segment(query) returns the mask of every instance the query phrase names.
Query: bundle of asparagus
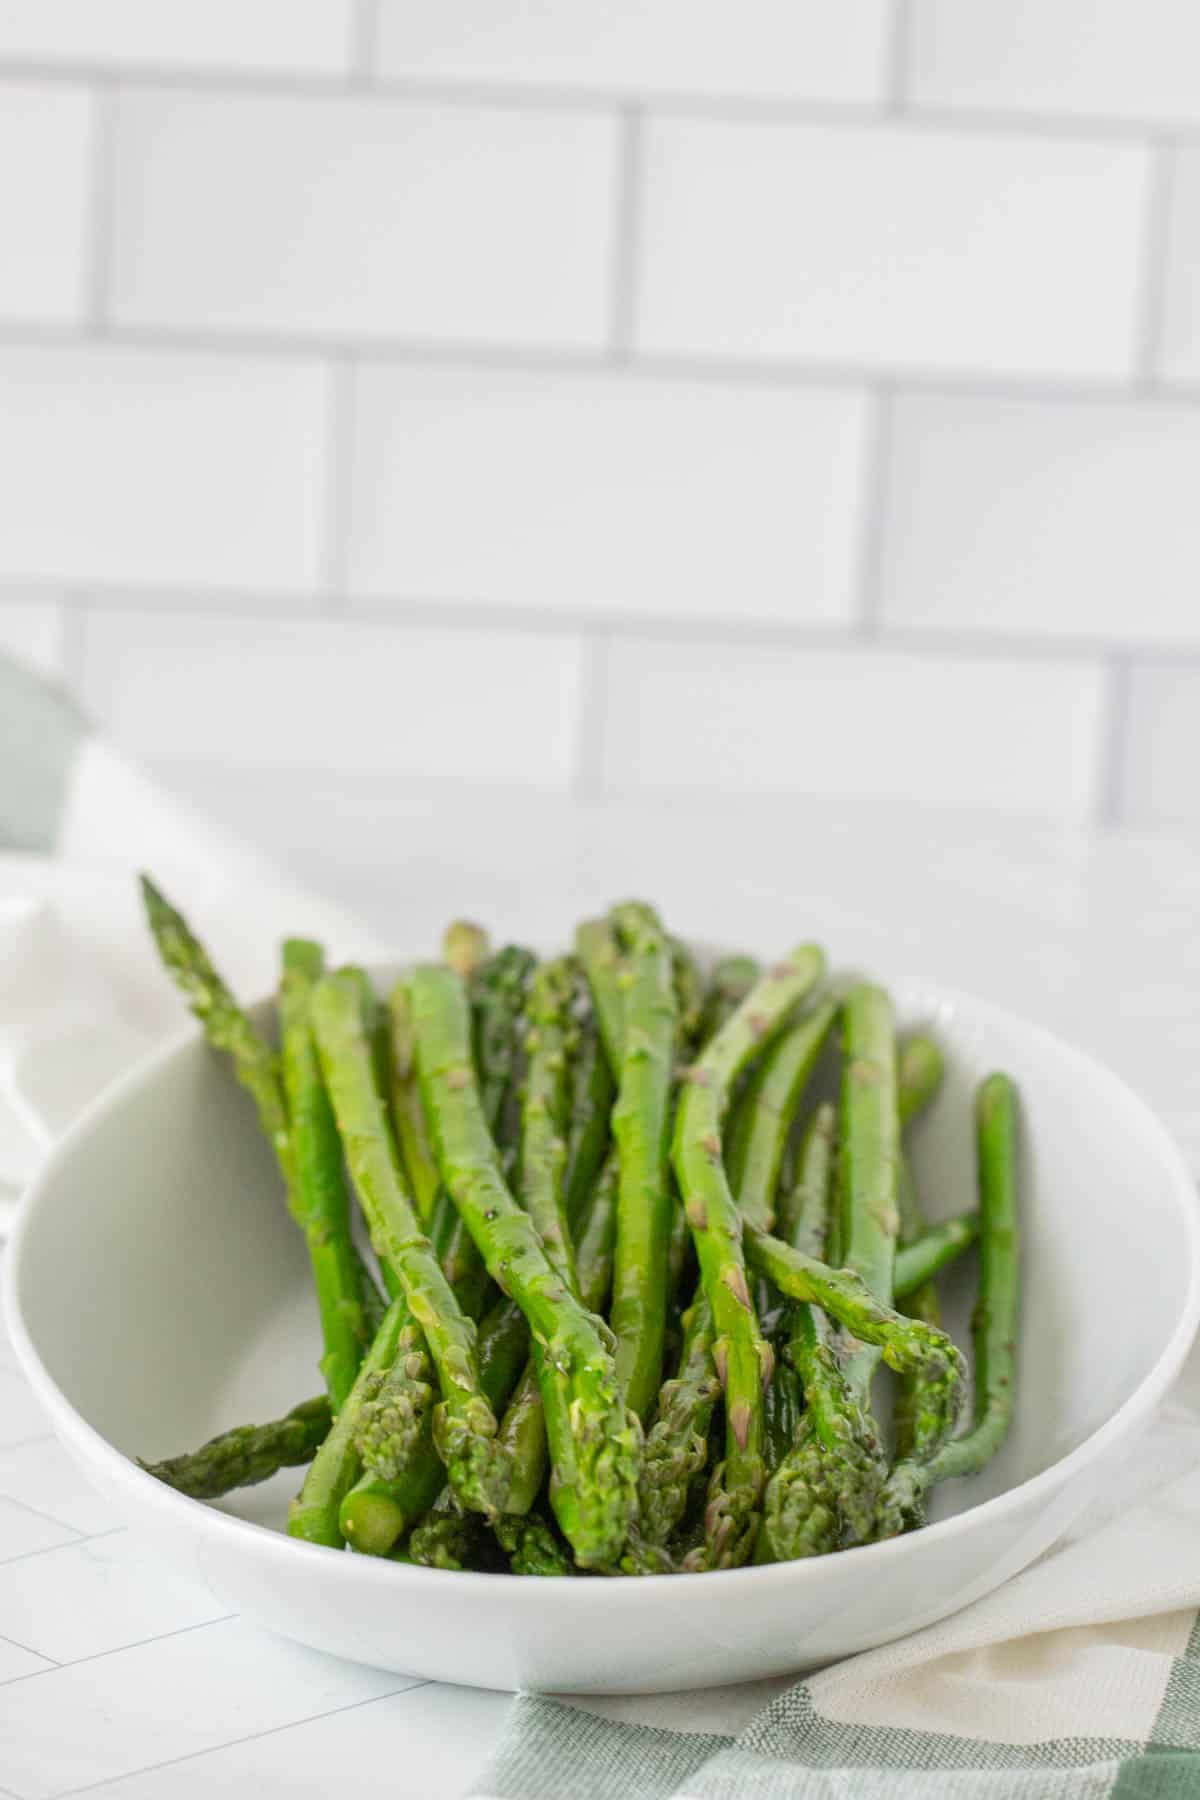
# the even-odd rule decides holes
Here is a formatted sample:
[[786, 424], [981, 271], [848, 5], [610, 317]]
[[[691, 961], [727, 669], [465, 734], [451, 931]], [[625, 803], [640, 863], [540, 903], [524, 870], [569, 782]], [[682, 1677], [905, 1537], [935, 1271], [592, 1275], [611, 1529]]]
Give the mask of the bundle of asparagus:
[[[382, 1004], [361, 969], [327, 970], [320, 946], [292, 939], [282, 946], [278, 1048], [239, 1006], [181, 914], [144, 878], [146, 916], [163, 961], [254, 1102], [310, 1256], [321, 1331], [323, 1392], [272, 1424], [238, 1427], [190, 1453], [144, 1467], [185, 1494], [208, 1499], [307, 1462], [287, 1528], [308, 1542], [437, 1567], [545, 1575], [677, 1573], [826, 1554], [920, 1526], [934, 1484], [978, 1472], [1001, 1445], [1012, 1416], [1017, 1295], [1017, 1100], [1005, 1075], [990, 1075], [977, 1092], [978, 1210], [927, 1226], [901, 1138], [941, 1085], [941, 1051], [923, 1034], [899, 1044], [889, 995], [866, 982], [831, 991], [821, 950], [806, 944], [765, 970], [743, 956], [724, 959], [706, 976], [649, 905], [629, 902], [577, 928], [573, 953], [542, 962], [515, 945], [493, 951], [481, 929], [458, 921], [446, 931], [442, 960], [409, 969]], [[940, 1327], [936, 1277], [979, 1239], [973, 1422], [962, 1431], [965, 1360]], [[880, 1406], [879, 1366], [895, 1370], [894, 1408]], [[366, 1225], [374, 1269], [354, 1238], [352, 1196]]]

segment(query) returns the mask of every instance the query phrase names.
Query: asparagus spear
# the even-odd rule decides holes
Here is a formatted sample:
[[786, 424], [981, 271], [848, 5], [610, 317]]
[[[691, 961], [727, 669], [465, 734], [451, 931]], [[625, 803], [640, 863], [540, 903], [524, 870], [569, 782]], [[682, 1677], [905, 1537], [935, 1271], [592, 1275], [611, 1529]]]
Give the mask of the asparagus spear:
[[646, 1439], [639, 1490], [641, 1534], [648, 1544], [665, 1547], [684, 1513], [692, 1480], [707, 1461], [709, 1427], [722, 1389], [712, 1354], [715, 1335], [712, 1310], [701, 1288], [683, 1319], [684, 1336], [677, 1375], [663, 1384], [659, 1397], [655, 1421]]
[[392, 1366], [400, 1336], [410, 1318], [406, 1300], [401, 1295], [390, 1304], [382, 1325], [359, 1368], [354, 1386], [314, 1458], [299, 1495], [290, 1503], [288, 1533], [313, 1543], [340, 1549], [343, 1539], [339, 1524], [339, 1506], [361, 1470], [356, 1437], [362, 1406], [375, 1395], [382, 1375]]
[[[324, 977], [314, 993], [312, 1010], [319, 1051], [350, 1168], [379, 1256], [400, 1276], [412, 1316], [423, 1331], [443, 1395], [434, 1413], [434, 1438], [455, 1491], [467, 1509], [494, 1515], [503, 1509], [511, 1470], [496, 1437], [496, 1418], [480, 1386], [473, 1325], [458, 1303], [400, 1181], [397, 1157], [373, 1071], [358, 985], [350, 971]], [[419, 1026], [419, 1011], [414, 998], [413, 1010]]]
[[[427, 1416], [419, 1439], [406, 1459], [395, 1459], [386, 1477], [366, 1470], [340, 1497], [339, 1530], [353, 1549], [376, 1555], [387, 1554], [403, 1533], [430, 1510], [445, 1485], [445, 1470], [433, 1445], [432, 1422]], [[481, 1383], [488, 1402], [495, 1410], [506, 1403], [525, 1361], [528, 1347], [528, 1331], [520, 1311], [501, 1297], [480, 1323], [477, 1346]]]
[[511, 1461], [513, 1472], [505, 1508], [509, 1515], [519, 1516], [529, 1512], [545, 1482], [547, 1455], [547, 1427], [541, 1392], [539, 1368], [536, 1358], [531, 1353], [500, 1423], [500, 1439]]
[[[769, 1483], [754, 1559], [761, 1563], [822, 1554], [837, 1548], [841, 1540], [860, 1541], [872, 1531], [875, 1505], [886, 1473], [886, 1462], [870, 1412], [854, 1395], [844, 1374], [828, 1316], [813, 1305], [797, 1301], [785, 1316], [785, 1359], [798, 1374], [808, 1406], [787, 1454], [781, 1459]], [[798, 1183], [780, 1208], [791, 1246], [811, 1258], [823, 1255], [828, 1230], [836, 1132], [834, 1107], [824, 1104], [813, 1114], [801, 1146]]]
[[827, 1251], [830, 1223], [830, 1209], [836, 1159], [837, 1121], [835, 1107], [824, 1101], [814, 1111], [803, 1132], [799, 1152], [780, 1191], [775, 1233], [785, 1242], [812, 1255], [821, 1256]]
[[821, 951], [805, 945], [761, 978], [708, 1045], [689, 1074], [677, 1109], [673, 1160], [716, 1329], [713, 1354], [726, 1399], [726, 1456], [713, 1475], [706, 1525], [705, 1567], [736, 1566], [752, 1547], [764, 1477], [762, 1391], [772, 1371], [772, 1353], [760, 1331], [747, 1280], [742, 1248], [741, 1219], [724, 1169], [721, 1133], [734, 1083], [753, 1058], [784, 1028], [792, 1011], [819, 980], [825, 964]]
[[[508, 1504], [511, 1515], [523, 1515], [533, 1506], [545, 1480], [547, 1460], [547, 1430], [537, 1363], [531, 1358], [501, 1422], [500, 1435], [511, 1455], [514, 1473]], [[617, 1160], [615, 1154], [608, 1157], [585, 1208], [576, 1260], [580, 1297], [590, 1312], [599, 1313], [610, 1289], [616, 1224]]]
[[579, 1222], [576, 1261], [581, 1297], [585, 1306], [594, 1313], [602, 1313], [611, 1288], [616, 1230], [618, 1167], [616, 1154], [610, 1151], [599, 1173], [583, 1214]]
[[[674, 1365], [675, 1375], [658, 1389], [653, 1423], [647, 1436], [639, 1484], [639, 1524], [621, 1561], [622, 1573], [633, 1574], [672, 1572], [677, 1566], [668, 1554], [668, 1544], [694, 1492], [708, 1457], [708, 1441], [720, 1388], [713, 1360], [714, 1324], [701, 1280], [690, 1304], [674, 1317], [692, 1240], [684, 1207], [675, 1183], [666, 1259], [670, 1349], [664, 1348]], [[740, 998], [725, 985], [718, 1004], [713, 1006], [692, 955], [678, 939], [671, 939], [672, 965], [677, 1009], [672, 1080], [673, 1099], [686, 1078], [690, 1062], [703, 1045], [706, 1026], [715, 1030], [735, 1010]]]
[[680, 1305], [681, 1286], [692, 1246], [691, 1232], [683, 1206], [679, 1200], [676, 1188], [670, 1224], [666, 1260], [667, 1285], [666, 1290], [666, 1300], [669, 1308], [676, 1311]]
[[[540, 1236], [548, 1258], [573, 1295], [580, 1292], [576, 1260], [565, 1214], [564, 1183], [568, 1094], [568, 1058], [572, 1034], [568, 1015], [573, 995], [573, 973], [566, 958], [539, 966], [530, 984], [527, 1076], [522, 1104], [520, 1197]], [[537, 1355], [532, 1354], [500, 1426], [500, 1438], [509, 1455], [514, 1473], [508, 1500], [511, 1515], [527, 1514], [540, 1490], [545, 1476], [546, 1428]]]
[[620, 1396], [608, 1339], [598, 1320], [570, 1293], [551, 1264], [529, 1218], [509, 1191], [487, 1126], [471, 1056], [469, 1015], [462, 985], [451, 971], [426, 965], [414, 973], [410, 990], [417, 1033], [417, 1070], [442, 1175], [496, 1282], [517, 1301], [528, 1320], [540, 1360], [542, 1392], [554, 1467], [551, 1501], [559, 1521], [582, 1566], [611, 1564], [623, 1545], [635, 1505], [640, 1432]]
[[936, 1041], [923, 1034], [913, 1033], [900, 1044], [897, 1055], [898, 1109], [900, 1126], [904, 1129], [932, 1103], [944, 1076], [944, 1059]]
[[355, 1441], [364, 1470], [381, 1482], [396, 1482], [421, 1439], [427, 1422], [432, 1423], [434, 1371], [422, 1331], [411, 1315], [401, 1330], [394, 1359], [361, 1409]]
[[955, 1216], [925, 1230], [914, 1240], [897, 1251], [894, 1269], [894, 1292], [897, 1302], [905, 1302], [901, 1309], [913, 1316], [926, 1318], [927, 1323], [939, 1322], [914, 1305], [915, 1297], [939, 1272], [956, 1259], [975, 1242], [979, 1234], [978, 1213], [969, 1212]]
[[879, 1535], [891, 1535], [923, 1519], [925, 1496], [938, 1481], [978, 1473], [998, 1450], [1011, 1424], [1015, 1370], [1015, 1337], [1018, 1297], [1017, 1165], [1019, 1152], [1016, 1090], [1007, 1075], [993, 1073], [980, 1086], [976, 1100], [976, 1136], [980, 1209], [980, 1289], [973, 1324], [975, 1372], [974, 1418], [970, 1430], [949, 1442], [932, 1442], [916, 1421], [911, 1452], [893, 1470], [880, 1503]]
[[392, 988], [388, 1002], [391, 1054], [391, 1092], [392, 1116], [402, 1163], [412, 1191], [418, 1214], [427, 1229], [431, 1227], [439, 1190], [438, 1175], [413, 1069], [413, 1049], [411, 1016], [403, 981], [398, 981]]
[[332, 1420], [329, 1400], [323, 1395], [301, 1402], [280, 1420], [259, 1426], [240, 1426], [215, 1437], [193, 1452], [152, 1463], [139, 1461], [141, 1467], [160, 1481], [195, 1499], [215, 1499], [234, 1489], [262, 1483], [282, 1468], [310, 1462], [329, 1433]]
[[714, 965], [709, 979], [701, 1021], [700, 1040], [705, 1044], [721, 1027], [747, 996], [760, 976], [761, 968], [755, 959], [744, 955], [733, 955], [721, 959]]
[[670, 946], [655, 912], [641, 903], [627, 903], [613, 909], [613, 926], [628, 961], [629, 983], [625, 996], [619, 1094], [611, 1122], [619, 1153], [617, 1224], [610, 1323], [617, 1341], [616, 1369], [629, 1406], [641, 1418], [653, 1402], [660, 1386], [667, 1297], [667, 1262], [673, 1199], [670, 1181], [669, 1155], [674, 1051], [678, 1020]]
[[[643, 1538], [647, 1544], [665, 1546], [683, 1515], [695, 1478], [704, 1466], [715, 1405], [721, 1391], [713, 1360], [715, 1332], [712, 1311], [701, 1280], [684, 1319], [684, 1334], [677, 1377], [661, 1389], [656, 1418], [647, 1438], [640, 1489]], [[707, 1041], [725, 1024], [749, 993], [760, 973], [758, 964], [748, 957], [734, 956], [715, 965], [701, 1021], [701, 1034]]]
[[299, 1204], [290, 1179], [291, 1161], [288, 1122], [278, 1055], [252, 1024], [213, 965], [208, 954], [179, 911], [166, 898], [145, 873], [140, 882], [148, 924], [163, 963], [183, 993], [212, 1046], [230, 1056], [237, 1079], [253, 1098], [262, 1125], [288, 1182], [289, 1202], [295, 1212]]
[[[692, 1480], [705, 1463], [710, 1422], [721, 1391], [713, 1361], [714, 1323], [702, 1282], [684, 1318], [684, 1337], [677, 1376], [663, 1385], [653, 1426], [648, 1433], [640, 1485], [642, 1532], [647, 1542], [665, 1547], [683, 1514]], [[835, 1007], [828, 1003], [816, 1009], [801, 1025], [781, 1035], [763, 1063], [770, 1082], [754, 1077], [760, 1101], [749, 1118], [750, 1092], [738, 1117], [727, 1165], [739, 1207], [768, 1217], [795, 1102], [834, 1018]], [[736, 960], [732, 981], [727, 970], [722, 992], [726, 1018], [736, 1005], [729, 1002], [734, 979], [740, 984], [746, 972]], [[718, 1007], [710, 1007], [709, 1020], [716, 1018]]]
[[[764, 1396], [765, 1426], [765, 1452], [768, 1475], [768, 1495], [771, 1481], [793, 1448], [804, 1412], [804, 1395], [795, 1372], [787, 1363], [777, 1359], [772, 1381]], [[756, 1543], [761, 1541], [765, 1520]]]
[[998, 1451], [1011, 1425], [1016, 1372], [1015, 1342], [1018, 1308], [1019, 1244], [1018, 1212], [1018, 1104], [1015, 1086], [1007, 1076], [996, 1072], [981, 1083], [976, 1102], [977, 1155], [980, 1198], [980, 1285], [973, 1326], [975, 1399], [972, 1429], [943, 1448], [936, 1465], [936, 1480], [977, 1473]]
[[475, 1515], [461, 1513], [447, 1494], [432, 1511], [427, 1519], [411, 1532], [407, 1546], [409, 1560], [420, 1566], [450, 1570], [461, 1570], [477, 1563], [483, 1540], [482, 1522]]
[[863, 1345], [877, 1347], [885, 1364], [899, 1372], [922, 1371], [929, 1375], [919, 1430], [930, 1455], [947, 1440], [957, 1421], [965, 1378], [965, 1366], [959, 1351], [941, 1330], [907, 1318], [878, 1300], [860, 1276], [851, 1269], [835, 1269], [748, 1225], [744, 1236], [747, 1261], [757, 1271], [769, 1277], [784, 1295], [821, 1307]]
[[383, 1323], [388, 1304], [362, 1256], [354, 1245], [354, 1256], [359, 1275], [359, 1289], [363, 1311], [365, 1332], [368, 1345], [373, 1341]]
[[312, 991], [324, 968], [324, 956], [319, 944], [291, 938], [284, 943], [280, 1004], [283, 1052], [283, 1074], [290, 1125], [289, 1142], [295, 1207], [303, 1209], [302, 1221], [319, 1305], [324, 1349], [320, 1364], [333, 1412], [337, 1413], [350, 1390], [368, 1341], [356, 1259], [350, 1235], [350, 1213], [337, 1127], [322, 1077], [309, 1023]]
[[[445, 1483], [445, 1471], [434, 1446], [431, 1373], [425, 1342], [403, 1298], [390, 1324], [389, 1345], [380, 1368], [356, 1395], [354, 1421], [345, 1454], [331, 1461], [328, 1481], [319, 1494], [322, 1542], [338, 1543], [337, 1531], [355, 1548], [375, 1554], [386, 1554], [406, 1527], [427, 1510]], [[478, 1342], [482, 1387], [491, 1404], [503, 1403], [513, 1380], [511, 1333], [505, 1341], [502, 1325], [488, 1333], [486, 1320]], [[442, 1252], [442, 1269], [464, 1310], [474, 1305], [480, 1293], [473, 1269], [455, 1271], [452, 1246], [448, 1248], [449, 1223], [443, 1220], [435, 1247]], [[523, 1338], [515, 1353], [524, 1352]]]
[[672, 981], [677, 1019], [678, 1074], [682, 1073], [702, 1043], [707, 995], [704, 979], [696, 959], [688, 945], [673, 935], [669, 940], [671, 955]]
[[583, 921], [576, 929], [575, 948], [589, 984], [603, 1047], [614, 1078], [619, 1075], [623, 1061], [625, 1001], [622, 958], [612, 922], [606, 918]]
[[[281, 1059], [240, 1006], [185, 919], [145, 874], [140, 877], [148, 925], [163, 963], [183, 993], [212, 1047], [229, 1056], [237, 1078], [253, 1099], [261, 1125], [275, 1153], [284, 1180], [289, 1210], [309, 1241], [310, 1257], [315, 1244], [309, 1230], [313, 1202], [297, 1180]], [[321, 1255], [322, 1272], [315, 1271], [324, 1325], [341, 1319], [343, 1301], [347, 1302], [351, 1321], [355, 1298], [363, 1309], [362, 1332], [365, 1345], [371, 1320], [380, 1317], [381, 1303], [372, 1278], [355, 1249], [342, 1244]], [[338, 1329], [334, 1349], [335, 1381], [344, 1365], [344, 1334]], [[357, 1292], [347, 1286], [349, 1261], [355, 1266]], [[314, 1139], [306, 1138], [306, 1171]], [[313, 1222], [318, 1243], [321, 1236], [319, 1223]]]
[[[545, 1482], [547, 1459], [547, 1430], [537, 1363], [530, 1358], [500, 1424], [500, 1436], [512, 1460], [513, 1478], [509, 1493], [507, 1517], [517, 1518], [530, 1512]], [[576, 1260], [580, 1297], [592, 1313], [601, 1311], [611, 1282], [613, 1246], [616, 1226], [617, 1165], [615, 1156], [609, 1156], [585, 1206]], [[524, 1324], [520, 1309], [508, 1302], [509, 1307]]]
[[[841, 1261], [859, 1276], [876, 1300], [889, 1307], [892, 1299], [895, 1245], [898, 1228], [897, 1178], [900, 1152], [895, 1033], [891, 1000], [882, 988], [860, 983], [844, 995], [842, 1015], [845, 1058], [841, 1082], [839, 1180]], [[869, 1407], [871, 1382], [879, 1361], [879, 1351], [867, 1344], [851, 1353], [846, 1362], [846, 1374], [852, 1392], [864, 1408]]]
[[469, 980], [482, 966], [488, 957], [490, 948], [488, 934], [484, 928], [467, 920], [458, 919], [451, 922], [443, 933], [442, 948], [443, 960], [465, 980]]
[[564, 1188], [564, 1201], [569, 1230], [574, 1231], [585, 1203], [603, 1163], [610, 1138], [611, 1115], [615, 1094], [614, 1079], [605, 1053], [585, 977], [577, 966], [576, 982], [577, 1044], [571, 1071], [570, 1120]]
[[[940, 1051], [934, 1041], [917, 1035], [901, 1046], [898, 1060], [900, 1121], [903, 1128], [931, 1102], [943, 1077], [944, 1066]], [[894, 1412], [894, 1448], [897, 1461], [907, 1460], [913, 1452], [915, 1420], [920, 1408], [919, 1377], [905, 1377], [898, 1383]], [[924, 1215], [908, 1159], [902, 1156], [898, 1172], [899, 1254], [916, 1241], [925, 1227]], [[932, 1325], [940, 1325], [941, 1313], [936, 1286], [931, 1276], [917, 1286], [902, 1304], [903, 1311]]]
[[[526, 1368], [500, 1425], [500, 1435], [512, 1455], [514, 1474], [509, 1499], [509, 1512], [496, 1522], [495, 1530], [503, 1548], [522, 1540], [513, 1523], [532, 1508], [545, 1480], [547, 1457], [545, 1422], [535, 1364]], [[580, 1225], [576, 1261], [581, 1299], [592, 1312], [601, 1311], [611, 1284], [616, 1218], [617, 1160], [610, 1153], [586, 1203]], [[516, 1315], [524, 1334], [524, 1315], [509, 1301], [500, 1305]], [[487, 1329], [486, 1320], [481, 1332], [481, 1353]], [[522, 1572], [558, 1572], [545, 1567]]]
[[[472, 1028], [486, 1118], [490, 1132], [500, 1141], [504, 1118], [511, 1108], [518, 1086], [519, 1049], [523, 1011], [530, 978], [537, 963], [531, 952], [517, 946], [508, 946], [485, 959], [473, 972], [468, 986], [472, 999]], [[444, 1189], [439, 1198], [450, 1233], [442, 1261], [451, 1283], [461, 1281], [479, 1311], [490, 1280], [472, 1236]]]
[[730, 1181], [743, 1217], [764, 1231], [772, 1228], [781, 1166], [800, 1095], [807, 1084], [838, 1010], [832, 1000], [817, 1005], [809, 1015], [781, 1035], [766, 1053], [747, 1086], [735, 1116], [726, 1160]]
[[469, 986], [473, 1005], [473, 1032], [479, 1075], [480, 1102], [491, 1133], [496, 1134], [504, 1101], [513, 1081], [515, 1040], [536, 960], [531, 952], [516, 946], [507, 946], [483, 963]]
[[494, 1529], [498, 1542], [509, 1558], [511, 1571], [514, 1575], [531, 1576], [569, 1576], [575, 1573], [568, 1549], [564, 1546], [549, 1520], [541, 1512], [529, 1512], [523, 1516], [509, 1515], [497, 1521]]
[[[518, 1095], [524, 1008], [536, 960], [530, 951], [511, 945], [488, 957], [475, 971], [467, 987], [472, 999], [472, 1026], [488, 1127], [497, 1142], [506, 1144], [506, 1169], [515, 1157], [516, 1132], [506, 1127]], [[490, 1279], [471, 1235], [449, 1196], [442, 1193], [453, 1223], [446, 1253], [446, 1266], [462, 1271], [464, 1280], [469, 1270], [482, 1298]]]
[[566, 958], [541, 964], [531, 979], [528, 1002], [527, 1065], [521, 1104], [519, 1173], [519, 1195], [541, 1238], [550, 1261], [570, 1288], [577, 1288], [574, 1254], [567, 1226], [564, 1187], [569, 1097], [569, 1060], [573, 1047], [574, 1032], [571, 1016], [574, 983], [571, 966]]

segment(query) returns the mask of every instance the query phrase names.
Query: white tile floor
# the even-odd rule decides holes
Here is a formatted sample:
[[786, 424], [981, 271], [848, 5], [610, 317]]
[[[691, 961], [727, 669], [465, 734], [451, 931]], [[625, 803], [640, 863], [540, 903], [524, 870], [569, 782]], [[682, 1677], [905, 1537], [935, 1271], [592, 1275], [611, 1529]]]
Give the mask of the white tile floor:
[[173, 1576], [112, 1515], [65, 1457], [16, 1365], [0, 1317], [0, 1796], [5, 1800], [55, 1800], [78, 1793], [156, 1800], [220, 1792], [278, 1800], [331, 1793], [338, 1772], [353, 1762], [357, 1794], [444, 1800], [464, 1792], [485, 1761], [508, 1704], [506, 1695], [469, 1692], [338, 1661], [281, 1640], [226, 1614], [207, 1592]]

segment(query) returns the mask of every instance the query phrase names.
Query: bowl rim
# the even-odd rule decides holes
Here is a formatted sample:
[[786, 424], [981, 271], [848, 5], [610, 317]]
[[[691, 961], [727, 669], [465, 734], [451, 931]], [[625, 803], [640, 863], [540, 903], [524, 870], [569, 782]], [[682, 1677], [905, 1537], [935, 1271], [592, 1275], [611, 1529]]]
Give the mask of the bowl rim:
[[[515, 1586], [509, 1574], [429, 1569], [314, 1544], [176, 1492], [122, 1453], [73, 1406], [46, 1367], [25, 1318], [20, 1294], [24, 1245], [47, 1190], [99, 1119], [153, 1080], [161, 1068], [204, 1040], [200, 1026], [188, 1022], [93, 1099], [64, 1133], [21, 1198], [5, 1250], [0, 1291], [19, 1364], [60, 1435], [75, 1442], [90, 1461], [99, 1461], [117, 1488], [128, 1487], [139, 1508], [161, 1513], [184, 1533], [213, 1537], [249, 1554], [257, 1552], [299, 1569], [315, 1555], [330, 1576], [335, 1556], [349, 1583], [390, 1581], [401, 1588], [453, 1581], [479, 1597], [530, 1590], [547, 1606], [590, 1604], [567, 1596], [598, 1592], [611, 1596], [633, 1595], [669, 1582], [673, 1592], [711, 1592], [712, 1581], [747, 1583], [749, 1594], [782, 1577], [802, 1583], [846, 1556], [892, 1568], [934, 1542], [941, 1544], [997, 1521], [1056, 1491], [1151, 1416], [1182, 1367], [1200, 1326], [1200, 1209], [1194, 1176], [1169, 1130], [1143, 1096], [1109, 1066], [1045, 1026], [961, 989], [916, 977], [888, 979], [891, 992], [926, 995], [931, 1006], [968, 1009], [984, 1023], [1021, 1030], [1046, 1052], [1073, 1060], [1087, 1077], [1123, 1094], [1157, 1150], [1189, 1251], [1189, 1279], [1179, 1316], [1158, 1358], [1115, 1412], [1072, 1449], [1036, 1474], [985, 1501], [910, 1533], [821, 1557], [692, 1574], [682, 1586], [674, 1575], [646, 1575], [630, 1581], [584, 1582], [557, 1576]], [[404, 959], [378, 958], [368, 966], [375, 971], [405, 967]], [[252, 1003], [255, 1012], [273, 1005], [273, 994]]]

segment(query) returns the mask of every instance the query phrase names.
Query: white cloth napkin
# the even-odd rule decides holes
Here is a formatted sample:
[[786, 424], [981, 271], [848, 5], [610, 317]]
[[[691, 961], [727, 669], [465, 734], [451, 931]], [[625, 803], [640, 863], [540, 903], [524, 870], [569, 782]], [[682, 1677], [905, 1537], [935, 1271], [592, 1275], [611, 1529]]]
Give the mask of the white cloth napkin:
[[378, 956], [383, 949], [360, 924], [316, 896], [297, 890], [267, 866], [196, 819], [99, 739], [82, 738], [69, 775], [53, 856], [0, 855], [0, 1235], [11, 1217], [15, 1197], [59, 1135], [97, 1093], [165, 1036], [184, 1027], [187, 1012], [156, 961], [142, 920], [136, 873], [144, 868], [181, 900], [230, 980], [249, 998], [273, 986], [279, 937], [291, 932], [319, 937], [339, 959]]

